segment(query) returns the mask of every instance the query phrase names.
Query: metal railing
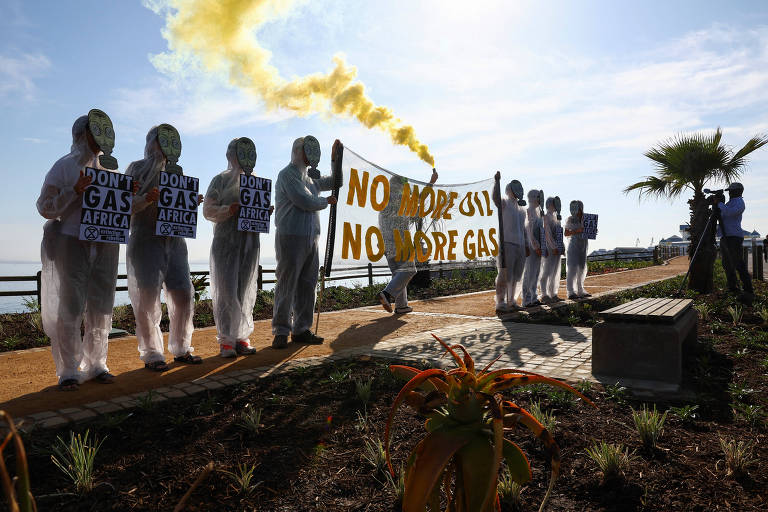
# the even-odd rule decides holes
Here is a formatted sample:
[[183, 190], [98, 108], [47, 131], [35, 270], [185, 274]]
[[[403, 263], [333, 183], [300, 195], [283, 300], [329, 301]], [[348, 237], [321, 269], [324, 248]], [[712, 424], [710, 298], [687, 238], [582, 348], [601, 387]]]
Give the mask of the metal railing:
[[[362, 266], [344, 267], [337, 270], [343, 274], [326, 277], [324, 281], [366, 280], [369, 286], [374, 285], [374, 278], [381, 277], [388, 277], [392, 275], [388, 265], [374, 265], [370, 263]], [[429, 269], [433, 275], [440, 278], [451, 275], [454, 270], [462, 272], [477, 269], [495, 269], [495, 263], [493, 259], [474, 262], [448, 263], [440, 262], [428, 265], [416, 264], [417, 270], [424, 270]], [[589, 261], [653, 260], [659, 258], [668, 259], [666, 251], [659, 252], [660, 246], [652, 250], [639, 250], [635, 252], [611, 252], [587, 256]], [[0, 291], [0, 297], [27, 296], [35, 297], [40, 305], [41, 301], [41, 272], [37, 271], [36, 275], [26, 276], [0, 276], [0, 282], [27, 282], [35, 283], [35, 289]], [[274, 275], [275, 268], [265, 268], [259, 264], [257, 278], [258, 282], [257, 286], [260, 291], [264, 289], [264, 285], [277, 283], [275, 279], [265, 279], [265, 275]], [[210, 271], [191, 271], [191, 276], [208, 276]], [[115, 291], [119, 292], [128, 290], [127, 286], [117, 286]], [[127, 280], [127, 274], [119, 274], [117, 280]]]

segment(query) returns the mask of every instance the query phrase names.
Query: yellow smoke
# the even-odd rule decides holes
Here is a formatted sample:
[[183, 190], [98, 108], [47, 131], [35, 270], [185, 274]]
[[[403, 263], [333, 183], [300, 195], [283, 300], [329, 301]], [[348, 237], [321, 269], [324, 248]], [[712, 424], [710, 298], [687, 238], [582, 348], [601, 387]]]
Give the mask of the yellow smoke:
[[337, 54], [333, 59], [335, 66], [328, 74], [315, 73], [289, 81], [280, 76], [279, 71], [270, 63], [271, 52], [261, 46], [256, 37], [257, 29], [266, 22], [289, 12], [297, 0], [169, 0], [174, 12], [168, 14], [163, 35], [168, 41], [171, 54], [158, 56], [165, 67], [174, 67], [173, 59], [183, 60], [185, 56], [191, 54], [198, 57], [208, 71], [225, 72], [231, 84], [248, 91], [261, 98], [269, 109], [280, 108], [290, 110], [301, 116], [317, 113], [330, 113], [354, 117], [368, 128], [377, 128], [388, 133], [394, 143], [406, 146], [423, 160], [434, 167], [434, 159], [427, 146], [419, 141], [412, 126], [404, 124], [389, 108], [376, 105], [366, 93], [364, 84], [357, 80], [357, 69], [346, 63], [343, 55]]

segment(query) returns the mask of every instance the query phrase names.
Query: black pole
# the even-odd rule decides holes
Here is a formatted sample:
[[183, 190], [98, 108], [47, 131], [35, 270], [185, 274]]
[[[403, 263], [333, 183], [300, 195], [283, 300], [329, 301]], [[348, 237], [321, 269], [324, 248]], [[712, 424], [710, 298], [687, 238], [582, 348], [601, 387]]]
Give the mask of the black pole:
[[499, 248], [500, 268], [506, 268], [504, 249], [503, 215], [502, 208], [502, 202], [500, 184], [500, 176], [496, 175], [495, 178], [495, 187], [498, 192], [498, 198], [499, 202], [497, 206], [498, 221], [499, 227]]
[[[336, 224], [336, 220], [337, 204], [332, 204], [329, 213], [329, 220], [324, 265], [325, 276], [330, 278], [332, 267], [332, 262], [334, 251]], [[332, 163], [332, 175], [334, 179], [339, 176], [342, 170], [343, 152], [344, 148], [342, 144], [338, 156]], [[339, 188], [338, 180], [335, 180], [332, 196], [338, 200]]]

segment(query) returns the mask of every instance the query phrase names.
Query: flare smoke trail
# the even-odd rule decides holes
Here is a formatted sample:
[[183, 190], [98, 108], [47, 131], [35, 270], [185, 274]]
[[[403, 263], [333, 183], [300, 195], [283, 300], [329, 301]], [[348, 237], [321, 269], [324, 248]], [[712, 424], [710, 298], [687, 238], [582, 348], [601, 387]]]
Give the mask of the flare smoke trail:
[[256, 35], [257, 30], [266, 22], [289, 12], [298, 0], [168, 0], [172, 9], [166, 16], [166, 26], [163, 32], [172, 53], [155, 56], [152, 63], [159, 68], [177, 68], [186, 55], [191, 54], [199, 58], [207, 70], [213, 72], [224, 71], [233, 85], [253, 93], [264, 101], [267, 107], [287, 109], [301, 116], [326, 112], [354, 117], [367, 128], [377, 128], [389, 134], [395, 144], [406, 146], [424, 161], [434, 166], [434, 159], [427, 146], [419, 141], [412, 126], [405, 124], [387, 107], [376, 105], [366, 93], [365, 85], [357, 79], [357, 69], [347, 64], [343, 55], [337, 54], [333, 59], [335, 66], [328, 74], [314, 73], [288, 82], [270, 62], [271, 52], [260, 45]]

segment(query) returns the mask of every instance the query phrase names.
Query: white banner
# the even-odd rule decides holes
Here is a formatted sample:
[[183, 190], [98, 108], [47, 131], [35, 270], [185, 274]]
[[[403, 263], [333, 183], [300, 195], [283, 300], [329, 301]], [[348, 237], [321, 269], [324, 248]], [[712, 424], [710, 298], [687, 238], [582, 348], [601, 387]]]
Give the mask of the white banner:
[[269, 233], [270, 217], [269, 209], [271, 204], [271, 199], [272, 183], [269, 179], [257, 177], [252, 175], [240, 174], [240, 206], [238, 220], [238, 231], [262, 233]]
[[163, 171], [160, 175], [159, 183], [158, 214], [155, 235], [191, 238], [196, 238], [197, 215], [199, 187], [199, 178]]
[[377, 166], [344, 147], [342, 166], [344, 185], [339, 189], [335, 231], [333, 241], [333, 269], [370, 263], [409, 267], [417, 263], [460, 262], [493, 259], [498, 253], [498, 212], [492, 200], [493, 179], [464, 184], [452, 185], [437, 183], [433, 185], [397, 174]]
[[82, 196], [82, 206], [79, 240], [112, 243], [127, 243], [132, 202], [132, 177], [120, 173], [87, 167], [84, 175], [92, 177], [91, 185], [87, 187]]

